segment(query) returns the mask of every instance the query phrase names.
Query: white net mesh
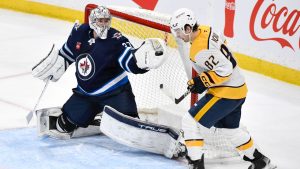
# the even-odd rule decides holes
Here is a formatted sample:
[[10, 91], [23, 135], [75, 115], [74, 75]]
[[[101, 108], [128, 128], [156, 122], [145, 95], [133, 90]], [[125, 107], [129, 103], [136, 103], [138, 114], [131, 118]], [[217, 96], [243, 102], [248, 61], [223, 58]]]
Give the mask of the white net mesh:
[[225, 138], [226, 137], [222, 134], [221, 130], [219, 130], [214, 127], [213, 127], [209, 129], [203, 129], [202, 127], [201, 133], [204, 137], [204, 142], [205, 140], [204, 147], [205, 157], [209, 159], [215, 159], [213, 160], [220, 159], [218, 160], [225, 159], [230, 159], [237, 158], [238, 161], [240, 158], [238, 151], [235, 148], [230, 142], [229, 140]]
[[[162, 83], [166, 89], [167, 88], [172, 95], [177, 98], [183, 94], [186, 90], [186, 83], [188, 79], [179, 53], [176, 47], [176, 43], [169, 33], [162, 31], [150, 26], [146, 26], [126, 20], [119, 16], [113, 16], [112, 26], [120, 31], [128, 38], [135, 48], [139, 47], [144, 38], [161, 38], [167, 40], [168, 44], [168, 54], [169, 56], [166, 62], [159, 68], [140, 75], [128, 74], [136, 99], [137, 104], [140, 111], [139, 113], [150, 113], [151, 119], [157, 120], [157, 115], [155, 118], [155, 109], [164, 105], [170, 105], [174, 104], [174, 100], [172, 100], [163, 93], [159, 87]], [[232, 159], [238, 157], [239, 155], [235, 149], [215, 128], [210, 128], [212, 129], [202, 131], [205, 142], [205, 157], [209, 159]], [[110, 9], [124, 13], [162, 24], [167, 25], [169, 24], [170, 15], [162, 14], [147, 10], [123, 7], [111, 6]], [[191, 103], [190, 97], [188, 97], [179, 104], [183, 109], [188, 110]]]

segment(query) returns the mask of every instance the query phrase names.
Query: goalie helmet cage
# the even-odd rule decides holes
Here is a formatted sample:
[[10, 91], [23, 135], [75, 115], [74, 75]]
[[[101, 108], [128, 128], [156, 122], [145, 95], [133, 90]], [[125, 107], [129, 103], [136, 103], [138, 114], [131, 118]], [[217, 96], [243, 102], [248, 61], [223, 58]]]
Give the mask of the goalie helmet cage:
[[[184, 68], [182, 60], [175, 41], [170, 32], [169, 21], [171, 16], [169, 15], [147, 10], [134, 8], [114, 6], [107, 6], [111, 12], [112, 18], [112, 27], [117, 29], [128, 38], [135, 48], [139, 47], [144, 38], [163, 38], [167, 43], [168, 48], [167, 53], [169, 56], [166, 62], [160, 67], [141, 75], [128, 74], [133, 90], [139, 110], [154, 112], [155, 109], [161, 105], [174, 104], [174, 101], [167, 97], [159, 88], [160, 84], [162, 84], [171, 92], [173, 97], [181, 96], [186, 90], [186, 81], [187, 83], [189, 73], [195, 76], [197, 72], [190, 70], [193, 73], [186, 72], [187, 68]], [[212, 128], [204, 132], [205, 146], [205, 155], [207, 159], [219, 160], [222, 162], [239, 158], [239, 154], [231, 144], [215, 129]], [[187, 109], [193, 105], [198, 99], [198, 95], [194, 94], [191, 94], [191, 99], [185, 98], [179, 105]], [[94, 4], [88, 4], [85, 9], [85, 16], [84, 20], [86, 24], [90, 21], [88, 18], [91, 10], [98, 6]]]

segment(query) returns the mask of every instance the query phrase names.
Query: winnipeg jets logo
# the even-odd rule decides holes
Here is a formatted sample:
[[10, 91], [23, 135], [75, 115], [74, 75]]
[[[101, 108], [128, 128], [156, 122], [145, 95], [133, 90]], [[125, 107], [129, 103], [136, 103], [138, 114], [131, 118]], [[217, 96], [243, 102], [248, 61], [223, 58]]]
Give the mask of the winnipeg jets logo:
[[88, 70], [89, 72], [90, 64], [87, 58], [84, 58], [86, 59], [82, 62], [84, 63], [79, 63], [80, 65], [80, 67], [82, 74], [85, 74], [83, 75], [87, 74]]
[[93, 58], [90, 56], [91, 55], [86, 53], [84, 54], [79, 55], [77, 59], [76, 60], [76, 69], [78, 78], [85, 81], [88, 80], [94, 75], [95, 71], [95, 64]]

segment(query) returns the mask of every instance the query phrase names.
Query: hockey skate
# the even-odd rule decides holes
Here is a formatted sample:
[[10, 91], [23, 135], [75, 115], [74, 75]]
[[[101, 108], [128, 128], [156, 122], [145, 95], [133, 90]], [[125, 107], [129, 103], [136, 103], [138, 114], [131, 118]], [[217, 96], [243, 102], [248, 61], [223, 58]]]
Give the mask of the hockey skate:
[[87, 128], [83, 128], [79, 127], [74, 130], [73, 132], [67, 133], [61, 132], [57, 130], [56, 122], [58, 117], [62, 114], [61, 108], [57, 107], [53, 107], [55, 108], [49, 108], [41, 109], [36, 111], [37, 119], [37, 123], [38, 135], [41, 136], [48, 136], [59, 139], [64, 139], [64, 140], [78, 137], [82, 137], [101, 134], [99, 127], [101, 122], [102, 114], [102, 113], [97, 114], [92, 122]]
[[201, 159], [197, 160], [194, 160], [194, 161], [190, 159], [191, 158], [187, 155], [186, 157], [188, 161], [188, 163], [189, 169], [205, 169], [204, 164], [204, 154], [203, 154]]
[[257, 150], [255, 150], [254, 155], [255, 158], [252, 160], [245, 156], [244, 155], [244, 160], [247, 161], [251, 162], [252, 163], [249, 167], [248, 169], [274, 169], [278, 167], [276, 166], [271, 164], [271, 163], [270, 159], [262, 154]]

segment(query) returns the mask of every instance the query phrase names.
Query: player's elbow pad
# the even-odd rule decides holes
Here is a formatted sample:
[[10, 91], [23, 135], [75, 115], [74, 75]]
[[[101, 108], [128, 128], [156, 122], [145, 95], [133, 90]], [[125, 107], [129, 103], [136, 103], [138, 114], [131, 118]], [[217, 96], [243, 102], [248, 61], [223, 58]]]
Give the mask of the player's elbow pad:
[[52, 76], [51, 81], [55, 82], [63, 75], [67, 68], [68, 68], [69, 64], [60, 54], [59, 56], [59, 50], [53, 48], [55, 47], [53, 46], [49, 54], [36, 65], [32, 68], [32, 73], [33, 77], [40, 79], [45, 81], [45, 80], [51, 76]]

